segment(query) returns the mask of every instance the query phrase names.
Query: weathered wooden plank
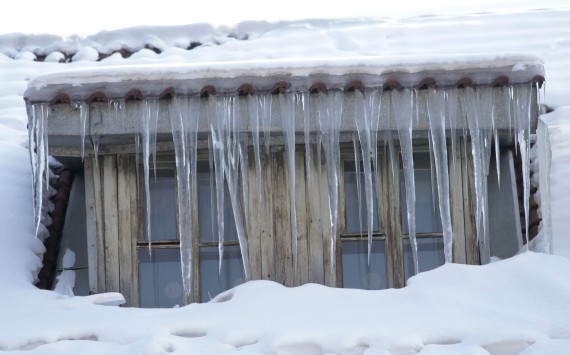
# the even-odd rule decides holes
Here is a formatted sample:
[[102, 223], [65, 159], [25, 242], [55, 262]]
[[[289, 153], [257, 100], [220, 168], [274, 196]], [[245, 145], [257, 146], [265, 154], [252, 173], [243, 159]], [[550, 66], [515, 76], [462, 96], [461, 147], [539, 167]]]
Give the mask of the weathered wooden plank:
[[464, 264], [466, 263], [465, 221], [464, 211], [463, 180], [467, 177], [463, 177], [461, 147], [461, 142], [457, 141], [458, 143], [455, 148], [455, 159], [451, 156], [449, 160], [450, 193], [452, 226], [453, 234], [453, 262]]
[[[320, 204], [322, 227], [323, 260], [324, 272], [324, 285], [332, 287], [336, 286], [336, 272], [334, 268], [334, 263], [335, 259], [333, 254], [332, 245], [332, 237], [337, 238], [337, 236], [332, 236], [331, 218], [329, 205], [328, 188], [328, 178], [326, 166], [326, 163], [323, 157], [320, 169], [321, 170], [320, 177], [320, 184], [318, 188], [321, 190], [320, 197]], [[318, 180], [318, 174], [315, 180]]]
[[262, 179], [262, 176], [257, 176], [255, 158], [254, 152], [250, 150], [248, 159], [249, 165], [249, 180], [250, 184], [249, 189], [249, 203], [250, 213], [248, 226], [246, 226], [247, 232], [249, 259], [250, 263], [252, 278], [254, 280], [262, 279], [261, 227], [263, 215], [263, 209], [260, 205], [263, 197], [259, 196], [258, 185], [258, 179]]
[[291, 237], [292, 233], [291, 228], [291, 209], [289, 195], [289, 175], [286, 166], [286, 160], [284, 152], [278, 152], [273, 154], [273, 175], [274, 197], [275, 201], [274, 205], [275, 235], [275, 259], [276, 269], [275, 280], [280, 283], [287, 286], [293, 286], [294, 282], [293, 261], [293, 257]]
[[270, 155], [266, 154], [261, 154], [262, 174], [262, 188], [263, 192], [262, 207], [260, 225], [261, 259], [261, 265], [262, 273], [261, 278], [267, 280], [275, 280], [275, 235], [273, 210], [274, 192], [273, 188], [274, 184], [273, 181], [272, 160]]
[[117, 292], [120, 290], [119, 269], [118, 213], [117, 192], [117, 161], [116, 156], [104, 156], [100, 158], [103, 170], [103, 202], [104, 206], [103, 211], [104, 216], [105, 268], [106, 279], [105, 285], [107, 291], [113, 291]]
[[295, 276], [295, 285], [301, 285], [309, 282], [309, 245], [307, 229], [307, 206], [305, 193], [306, 189], [305, 166], [305, 156], [303, 151], [295, 152], [295, 181], [296, 207], [297, 229], [297, 262]]
[[139, 294], [138, 259], [137, 242], [142, 232], [143, 219], [140, 211], [143, 209], [140, 207], [143, 200], [139, 196], [139, 182], [136, 173], [136, 158], [131, 156], [128, 160], [129, 184], [129, 202], [130, 206], [129, 213], [129, 219], [131, 228], [131, 232], [128, 239], [130, 244], [132, 258], [131, 261], [132, 276], [131, 274], [133, 298], [131, 298], [132, 306], [136, 307], [139, 306]]
[[324, 265], [323, 244], [324, 240], [323, 233], [323, 226], [321, 207], [321, 194], [326, 193], [322, 190], [320, 175], [319, 176], [320, 169], [317, 165], [317, 160], [314, 146], [311, 146], [311, 161], [308, 167], [307, 178], [306, 193], [307, 215], [306, 219], [308, 236], [309, 256], [308, 254], [309, 262], [309, 282], [315, 283], [324, 284]]
[[478, 265], [480, 264], [479, 250], [477, 241], [476, 222], [475, 215], [476, 211], [475, 206], [475, 192], [474, 173], [473, 160], [470, 153], [470, 148], [467, 142], [463, 141], [463, 155], [462, 164], [463, 176], [468, 178], [463, 179], [464, 202], [465, 228], [466, 252], [466, 260], [467, 264]]
[[97, 227], [96, 222], [97, 218], [96, 211], [94, 182], [93, 159], [88, 158], [84, 162], [85, 199], [86, 201], [86, 232], [87, 244], [88, 266], [89, 287], [91, 293], [95, 293], [99, 292], [98, 287], [98, 248]]
[[131, 212], [130, 187], [131, 183], [128, 156], [120, 154], [117, 158], [117, 190], [118, 212], [118, 232], [119, 278], [119, 289], [125, 298], [127, 306], [131, 306], [135, 297], [132, 287], [133, 269], [132, 261], [134, 256], [132, 252], [132, 237]]
[[[381, 163], [381, 170], [380, 174], [383, 181], [381, 182], [382, 188], [383, 198], [379, 196], [379, 203], [384, 205], [384, 210], [386, 241], [386, 251], [388, 282], [388, 287], [393, 287], [397, 288], [405, 286], [405, 282], [403, 262], [403, 248], [402, 227], [400, 195], [400, 173], [398, 156], [395, 154], [392, 156], [386, 155], [382, 156]], [[395, 168], [392, 173], [392, 160], [395, 160], [394, 164]]]
[[103, 292], [107, 291], [106, 286], [106, 276], [105, 259], [106, 253], [105, 246], [104, 215], [103, 210], [104, 206], [103, 197], [102, 174], [99, 160], [91, 157], [86, 159], [86, 161], [90, 161], [90, 163], [93, 168], [93, 185], [96, 219], [95, 219], [97, 239], [97, 292]]

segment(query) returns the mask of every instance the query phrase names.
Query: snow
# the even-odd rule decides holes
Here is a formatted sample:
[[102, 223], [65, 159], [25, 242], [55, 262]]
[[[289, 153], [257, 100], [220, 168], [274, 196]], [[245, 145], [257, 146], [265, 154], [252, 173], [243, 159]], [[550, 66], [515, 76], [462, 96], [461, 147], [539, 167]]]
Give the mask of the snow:
[[[10, 353], [179, 353], [312, 354], [337, 353], [358, 354], [488, 354], [564, 354], [570, 346], [570, 259], [530, 252], [483, 266], [447, 264], [435, 270], [414, 276], [407, 287], [398, 290], [368, 291], [329, 288], [312, 284], [290, 289], [268, 281], [248, 282], [214, 298], [209, 304], [194, 304], [176, 309], [120, 309], [114, 306], [124, 301], [121, 295], [113, 293], [83, 297], [71, 297], [34, 288], [33, 283], [39, 269], [44, 248], [34, 231], [31, 172], [26, 144], [26, 110], [21, 97], [31, 76], [69, 69], [68, 78], [111, 70], [115, 75], [134, 74], [144, 65], [160, 75], [165, 61], [180, 71], [196, 68], [196, 73], [214, 69], [231, 74], [231, 70], [245, 67], [259, 75], [264, 67], [311, 70], [327, 61], [346, 71], [349, 63], [360, 70], [371, 63], [396, 65], [399, 60], [406, 71], [456, 67], [516, 56], [531, 63], [544, 62], [548, 87], [543, 102], [557, 110], [541, 117], [548, 125], [552, 147], [551, 203], [555, 253], [570, 257], [569, 221], [567, 217], [570, 165], [570, 98], [567, 87], [570, 77], [569, 10], [563, 9], [506, 13], [372, 20], [298, 21], [277, 23], [255, 22], [243, 23], [231, 29], [202, 25], [171, 27], [142, 27], [65, 40], [51, 35], [0, 35], [0, 212], [0, 315], [0, 350]], [[119, 48], [137, 52], [127, 59], [115, 54], [96, 63], [100, 53], [108, 54]], [[54, 76], [45, 75], [34, 80], [32, 87], [52, 83]], [[182, 49], [195, 40], [203, 44], [192, 50]], [[249, 37], [246, 41], [228, 37], [230, 33]], [[46, 62], [33, 62], [38, 55], [47, 55]], [[163, 51], [159, 54], [144, 48], [146, 44]], [[72, 63], [58, 63], [65, 58], [72, 58]], [[179, 61], [192, 62], [183, 67]], [[146, 68], [139, 75], [150, 74]]]

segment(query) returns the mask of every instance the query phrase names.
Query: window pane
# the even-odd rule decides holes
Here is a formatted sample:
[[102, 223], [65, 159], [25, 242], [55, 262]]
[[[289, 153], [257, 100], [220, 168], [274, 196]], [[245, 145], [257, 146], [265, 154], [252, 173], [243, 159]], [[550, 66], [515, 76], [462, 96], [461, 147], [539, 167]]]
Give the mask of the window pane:
[[[368, 219], [365, 184], [365, 175], [363, 169], [362, 162], [359, 173], [361, 194], [360, 210], [358, 204], [358, 189], [356, 169], [354, 161], [346, 161], [345, 166], [344, 178], [345, 198], [346, 224], [346, 229], [348, 233], [368, 232]], [[373, 176], [373, 189], [372, 193], [373, 203], [373, 231], [378, 232], [379, 228], [377, 208], [377, 204], [376, 185]], [[361, 218], [358, 217], [360, 213]]]
[[200, 275], [201, 301], [206, 302], [210, 300], [220, 293], [238, 285], [243, 283], [242, 262], [239, 246], [224, 246], [224, 252], [223, 263], [221, 273], [218, 272], [218, 247], [204, 247], [200, 248]]
[[373, 241], [370, 266], [368, 266], [367, 241], [362, 239], [361, 241], [342, 241], [342, 248], [343, 287], [348, 288], [371, 289], [383, 289], [387, 287], [386, 278], [386, 261], [385, 244], [384, 240], [377, 240]]
[[[218, 225], [217, 220], [216, 187], [213, 174], [209, 170], [208, 163], [201, 162], [198, 166], [198, 198], [199, 204], [198, 208], [200, 232], [200, 242], [217, 242], [218, 238], [217, 229]], [[238, 239], [229, 192], [229, 190], [226, 183], [224, 198], [224, 241], [237, 241]]]
[[[150, 211], [151, 215], [151, 239], [154, 241], [163, 240], [161, 241], [177, 240], [176, 229], [176, 213], [175, 182], [174, 172], [170, 170], [162, 170], [157, 172], [156, 180], [152, 172], [150, 173], [149, 180], [149, 188], [151, 207]], [[144, 239], [148, 240], [146, 228], [144, 228]]]
[[180, 253], [179, 249], [153, 249], [151, 258], [146, 248], [139, 250], [139, 285], [140, 307], [171, 307], [184, 304], [180, 257]]
[[[416, 221], [416, 233], [421, 233], [442, 232], [442, 224], [440, 216], [437, 192], [437, 185], [434, 192], [436, 194], [432, 196], [432, 183], [430, 165], [429, 152], [422, 152], [420, 153], [414, 153], [414, 172], [416, 203], [416, 213], [415, 217]], [[400, 190], [402, 221], [402, 230], [405, 235], [409, 232], [408, 226], [407, 215], [406, 193], [404, 175], [404, 171], [400, 169]]]
[[[428, 271], [438, 267], [445, 263], [445, 259], [443, 249], [443, 237], [434, 237], [432, 238], [417, 238], [418, 254], [418, 264], [420, 272]], [[408, 238], [405, 238], [403, 242], [404, 254], [404, 264], [405, 278], [406, 280], [413, 275], [414, 270], [413, 263], [413, 259], [411, 247], [411, 244]]]

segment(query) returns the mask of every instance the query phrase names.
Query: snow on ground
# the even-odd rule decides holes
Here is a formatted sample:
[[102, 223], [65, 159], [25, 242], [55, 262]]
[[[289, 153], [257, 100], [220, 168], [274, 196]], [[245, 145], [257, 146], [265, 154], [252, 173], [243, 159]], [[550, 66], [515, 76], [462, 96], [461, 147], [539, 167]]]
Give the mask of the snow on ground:
[[[104, 33], [86, 38], [67, 41], [51, 36], [0, 35], [0, 177], [0, 337], [0, 351], [11, 353], [60, 354], [64, 353], [149, 354], [167, 353], [320, 354], [566, 354], [570, 345], [570, 260], [562, 257], [528, 253], [480, 267], [450, 264], [412, 278], [409, 286], [399, 290], [369, 291], [332, 289], [316, 285], [288, 288], [269, 282], [250, 282], [221, 295], [208, 304], [195, 304], [177, 309], [125, 309], [100, 305], [108, 295], [69, 297], [37, 289], [31, 284], [41, 263], [42, 243], [34, 237], [31, 183], [28, 152], [25, 148], [27, 119], [22, 97], [27, 81], [33, 76], [47, 72], [96, 66], [171, 62], [214, 62], [280, 58], [291, 61], [332, 56], [338, 58], [398, 55], [428, 59], [448, 55], [502, 55], [514, 53], [539, 56], [544, 60], [547, 82], [546, 103], [558, 109], [545, 117], [551, 130], [552, 152], [552, 198], [555, 253], [570, 256], [570, 240], [566, 237], [570, 154], [570, 97], [567, 86], [570, 81], [570, 10], [544, 10], [510, 14], [476, 14], [453, 17], [437, 16], [402, 19], [294, 22], [271, 24], [260, 22], [243, 23], [228, 31], [205, 25], [194, 36], [188, 27], [142, 28]], [[125, 60], [117, 53], [99, 62], [93, 61], [99, 53], [108, 53], [121, 48], [137, 52]], [[50, 59], [40, 63], [31, 60], [43, 51]], [[204, 44], [192, 50], [182, 49], [193, 40]], [[65, 55], [72, 57], [72, 63], [56, 63]], [[161, 55], [142, 47], [150, 45], [161, 50]]]

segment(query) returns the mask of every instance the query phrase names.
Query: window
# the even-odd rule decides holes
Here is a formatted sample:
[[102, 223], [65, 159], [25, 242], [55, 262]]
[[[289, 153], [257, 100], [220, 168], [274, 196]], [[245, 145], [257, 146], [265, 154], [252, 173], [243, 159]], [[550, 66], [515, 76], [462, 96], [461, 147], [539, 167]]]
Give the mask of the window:
[[344, 165], [345, 219], [345, 232], [341, 234], [342, 286], [346, 288], [377, 289], [383, 289], [387, 287], [386, 272], [386, 253], [385, 236], [380, 230], [378, 216], [376, 185], [373, 181], [373, 234], [372, 249], [370, 255], [370, 264], [368, 260], [368, 228], [367, 197], [365, 191], [365, 177], [363, 163], [359, 162], [358, 170], [355, 160], [345, 160]]
[[[176, 180], [174, 169], [158, 169], [155, 177], [152, 171], [150, 175], [149, 190], [152, 207], [150, 221], [151, 225], [152, 253], [148, 249], [148, 238], [145, 231], [144, 237], [138, 244], [139, 280], [139, 301], [141, 307], [171, 307], [185, 304], [181, 271], [180, 253], [176, 219]], [[237, 235], [227, 187], [224, 202], [224, 252], [222, 266], [219, 270], [218, 233], [217, 213], [215, 197], [215, 183], [208, 162], [199, 162], [197, 172], [198, 196], [197, 200], [198, 218], [198, 249], [195, 253], [199, 259], [198, 270], [194, 270], [194, 276], [199, 278], [199, 301], [207, 302], [218, 294], [243, 282], [241, 255], [237, 239]]]
[[[390, 201], [388, 196], [377, 196], [376, 180], [374, 181], [373, 196], [374, 204], [373, 239], [369, 265], [368, 256], [366, 197], [364, 181], [365, 176], [362, 164], [357, 168], [354, 160], [345, 159], [344, 163], [345, 229], [340, 235], [342, 272], [342, 288], [381, 289], [398, 284], [397, 280], [389, 280], [398, 277], [390, 273], [388, 254], [400, 253], [403, 263], [403, 281], [412, 276], [414, 271], [411, 245], [409, 241], [404, 173], [403, 168], [395, 172], [400, 186], [399, 201]], [[424, 272], [444, 264], [442, 229], [436, 187], [432, 185], [432, 176], [429, 152], [415, 152], [414, 157], [414, 170], [416, 198], [416, 232], [418, 251], [419, 270]], [[397, 222], [400, 226], [386, 226], [379, 222], [378, 206], [393, 206], [395, 202], [399, 202], [401, 215]], [[385, 178], [389, 189], [393, 189], [392, 174], [388, 171], [379, 171], [380, 176]], [[392, 237], [402, 246], [401, 251], [387, 240]], [[391, 169], [391, 164], [379, 164], [379, 169]], [[395, 223], [389, 219], [382, 223]], [[392, 231], [390, 236], [383, 229]], [[391, 268], [398, 268], [396, 264]], [[401, 235], [397, 232], [401, 229]]]

